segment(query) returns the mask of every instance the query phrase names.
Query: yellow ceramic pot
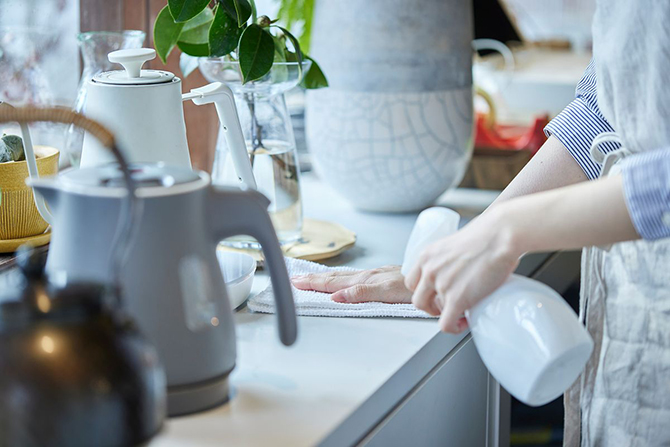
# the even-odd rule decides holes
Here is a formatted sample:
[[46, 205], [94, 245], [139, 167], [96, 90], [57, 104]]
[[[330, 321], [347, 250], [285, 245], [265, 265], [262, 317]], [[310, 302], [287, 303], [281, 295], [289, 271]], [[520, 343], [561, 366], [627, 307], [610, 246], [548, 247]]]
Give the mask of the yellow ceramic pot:
[[[47, 222], [40, 215], [34, 202], [32, 189], [25, 184], [25, 180], [29, 175], [26, 161], [0, 163], [0, 241], [5, 241], [30, 237], [44, 233], [48, 226]], [[35, 146], [34, 150], [37, 157], [37, 165], [40, 176], [51, 176], [57, 174], [59, 153], [57, 149], [45, 146]]]

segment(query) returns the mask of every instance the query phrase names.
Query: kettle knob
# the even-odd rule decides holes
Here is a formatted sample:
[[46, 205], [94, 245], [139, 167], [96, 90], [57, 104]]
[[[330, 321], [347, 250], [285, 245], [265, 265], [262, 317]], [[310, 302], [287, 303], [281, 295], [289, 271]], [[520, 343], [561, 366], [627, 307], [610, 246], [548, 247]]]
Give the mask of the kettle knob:
[[108, 60], [113, 63], [117, 63], [122, 65], [126, 71], [128, 78], [139, 78], [141, 74], [141, 68], [146, 61], [152, 60], [156, 57], [156, 53], [155, 49], [147, 48], [140, 48], [138, 49], [125, 49], [114, 51], [108, 54]]

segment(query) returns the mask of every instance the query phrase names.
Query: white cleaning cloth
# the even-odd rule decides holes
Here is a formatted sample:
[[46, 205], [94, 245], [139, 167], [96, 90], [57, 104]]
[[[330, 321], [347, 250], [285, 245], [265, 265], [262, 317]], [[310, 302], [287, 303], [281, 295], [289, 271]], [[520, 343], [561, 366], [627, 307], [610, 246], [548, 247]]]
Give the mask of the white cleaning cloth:
[[[308, 316], [351, 317], [395, 317], [418, 318], [435, 318], [430, 315], [418, 309], [411, 304], [392, 304], [376, 302], [356, 303], [340, 303], [330, 300], [330, 294], [311, 291], [300, 290], [292, 287], [297, 315]], [[357, 271], [349, 267], [328, 267], [312, 262], [290, 258], [285, 258], [288, 271], [290, 277], [312, 273], [322, 273], [332, 271]], [[275, 313], [275, 303], [271, 283], [266, 289], [248, 301], [247, 307], [254, 312]]]

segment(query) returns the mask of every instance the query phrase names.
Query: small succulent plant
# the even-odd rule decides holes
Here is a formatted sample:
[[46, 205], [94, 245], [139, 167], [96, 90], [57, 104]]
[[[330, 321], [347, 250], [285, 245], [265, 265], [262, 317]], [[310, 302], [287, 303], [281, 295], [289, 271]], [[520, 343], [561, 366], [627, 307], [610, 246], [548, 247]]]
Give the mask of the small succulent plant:
[[3, 134], [0, 140], [0, 163], [15, 161], [21, 161], [25, 160], [25, 156], [23, 143], [20, 136]]

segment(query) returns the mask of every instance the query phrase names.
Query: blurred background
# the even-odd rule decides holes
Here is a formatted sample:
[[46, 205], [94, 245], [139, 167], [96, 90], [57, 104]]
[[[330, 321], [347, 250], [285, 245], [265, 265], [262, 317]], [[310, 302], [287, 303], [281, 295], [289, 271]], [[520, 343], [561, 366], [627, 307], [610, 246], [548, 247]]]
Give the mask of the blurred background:
[[[475, 46], [479, 51], [473, 54], [473, 82], [475, 89], [475, 118], [474, 153], [461, 187], [501, 190], [528, 161], [544, 141], [543, 126], [573, 99], [575, 86], [591, 56], [591, 20], [595, 7], [594, 0], [473, 0], [474, 28]], [[146, 33], [145, 46], [152, 46], [152, 24], [166, 0], [0, 0], [0, 100], [16, 105], [53, 105], [75, 107], [78, 95], [80, 78], [85, 67], [81, 54], [82, 39], [78, 33], [94, 31], [140, 30]], [[535, 410], [513, 401], [511, 445], [561, 445], [563, 416], [561, 399]], [[197, 107], [188, 102], [185, 106], [189, 145], [194, 166], [211, 171], [218, 125], [213, 108]], [[305, 136], [305, 93], [297, 88], [287, 96], [302, 168], [309, 171], [311, 163]], [[37, 126], [35, 140], [48, 140], [52, 146], [65, 145], [66, 132], [59, 127]], [[151, 68], [165, 69], [180, 74], [179, 52], [176, 48], [168, 59], [166, 68], [158, 59], [151, 62]], [[274, 19], [280, 8], [280, 0], [256, 0], [259, 12]], [[197, 69], [184, 82], [184, 92], [206, 82]], [[564, 297], [575, 306], [578, 298], [577, 288], [571, 288]], [[293, 25], [293, 34], [300, 35], [305, 23], [299, 21]], [[313, 0], [317, 11], [319, 0]]]

